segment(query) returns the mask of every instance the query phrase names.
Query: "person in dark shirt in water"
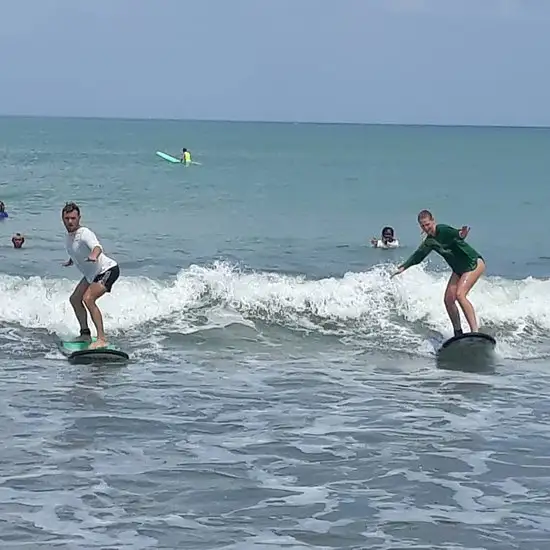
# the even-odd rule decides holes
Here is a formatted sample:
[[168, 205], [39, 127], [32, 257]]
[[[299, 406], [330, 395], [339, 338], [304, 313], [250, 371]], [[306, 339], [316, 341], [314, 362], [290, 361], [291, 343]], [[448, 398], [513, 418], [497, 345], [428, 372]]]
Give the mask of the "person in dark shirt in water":
[[11, 241], [15, 249], [21, 249], [25, 241], [25, 239], [23, 235], [19, 233], [15, 233], [12, 237]]

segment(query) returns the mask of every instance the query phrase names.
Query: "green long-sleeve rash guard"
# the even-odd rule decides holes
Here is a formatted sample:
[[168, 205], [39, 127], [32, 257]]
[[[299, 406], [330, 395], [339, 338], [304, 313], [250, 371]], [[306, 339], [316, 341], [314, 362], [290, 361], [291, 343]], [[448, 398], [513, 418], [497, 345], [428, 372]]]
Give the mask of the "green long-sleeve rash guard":
[[473, 270], [477, 267], [477, 261], [482, 256], [461, 237], [458, 230], [450, 226], [443, 224], [438, 224], [436, 227], [435, 235], [428, 235], [418, 249], [400, 266], [405, 269], [420, 263], [426, 258], [431, 251], [435, 251], [443, 257], [454, 273], [460, 275]]

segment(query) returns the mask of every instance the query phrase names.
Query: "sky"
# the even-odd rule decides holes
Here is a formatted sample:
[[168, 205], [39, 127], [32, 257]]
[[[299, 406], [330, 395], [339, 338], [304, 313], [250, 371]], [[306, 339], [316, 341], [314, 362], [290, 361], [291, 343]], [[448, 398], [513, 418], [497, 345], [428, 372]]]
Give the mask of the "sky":
[[0, 114], [138, 118], [159, 118], [367, 123], [550, 126], [550, 0], [90, 0], [0, 0]]

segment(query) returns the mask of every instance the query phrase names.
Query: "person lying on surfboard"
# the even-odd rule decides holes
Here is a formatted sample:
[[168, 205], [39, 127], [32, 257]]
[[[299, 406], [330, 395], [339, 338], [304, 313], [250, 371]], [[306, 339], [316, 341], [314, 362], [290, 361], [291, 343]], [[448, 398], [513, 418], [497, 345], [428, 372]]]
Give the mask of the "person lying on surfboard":
[[119, 266], [117, 262], [103, 253], [103, 249], [96, 235], [88, 228], [80, 225], [81, 216], [79, 207], [73, 202], [67, 202], [62, 211], [62, 220], [67, 231], [66, 242], [66, 249], [70, 259], [62, 265], [67, 266], [75, 265], [84, 276], [78, 284], [70, 297], [70, 301], [80, 326], [80, 335], [75, 341], [92, 341], [91, 333], [88, 327], [87, 312], [89, 312], [97, 332], [97, 340], [89, 345], [88, 349], [102, 348], [107, 346], [103, 323], [103, 318], [96, 301], [107, 292], [110, 292], [113, 285], [120, 275]]
[[410, 267], [418, 264], [424, 260], [431, 251], [435, 251], [443, 257], [452, 270], [444, 296], [444, 303], [456, 336], [462, 335], [460, 316], [456, 304], [458, 302], [468, 322], [471, 332], [478, 332], [478, 325], [474, 308], [466, 296], [485, 271], [485, 262], [481, 255], [464, 240], [469, 233], [470, 227], [464, 226], [459, 230], [444, 224], [437, 224], [431, 213], [427, 210], [422, 210], [418, 215], [418, 222], [426, 237], [418, 248], [397, 270], [391, 277], [398, 275]]

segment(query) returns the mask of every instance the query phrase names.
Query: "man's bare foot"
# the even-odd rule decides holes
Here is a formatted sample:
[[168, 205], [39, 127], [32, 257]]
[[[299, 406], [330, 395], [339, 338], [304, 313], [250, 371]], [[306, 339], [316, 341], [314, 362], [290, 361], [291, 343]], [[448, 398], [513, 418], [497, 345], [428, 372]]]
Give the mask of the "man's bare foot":
[[107, 342], [103, 339], [97, 339], [95, 342], [91, 343], [88, 347], [88, 349], [96, 349], [103, 348], [107, 347]]

